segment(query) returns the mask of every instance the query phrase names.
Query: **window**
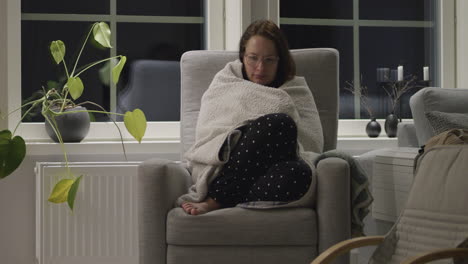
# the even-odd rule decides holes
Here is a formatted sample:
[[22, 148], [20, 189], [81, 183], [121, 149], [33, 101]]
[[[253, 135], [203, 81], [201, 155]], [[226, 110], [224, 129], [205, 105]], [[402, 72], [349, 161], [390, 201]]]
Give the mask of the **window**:
[[[104, 63], [85, 73], [82, 77], [85, 83], [85, 91], [79, 101], [94, 101], [108, 110], [120, 112], [133, 109], [124, 109], [132, 95], [141, 94], [151, 98], [151, 104], [156, 107], [147, 113], [148, 121], [179, 121], [180, 97], [180, 87], [161, 86], [166, 78], [180, 79], [180, 74], [166, 75], [161, 81], [137, 89], [130, 86], [132, 68], [139, 60], [157, 60], [167, 62], [178, 62], [183, 52], [205, 48], [204, 0], [147, 1], [143, 0], [108, 0], [96, 1], [86, 0], [77, 5], [71, 5], [65, 1], [53, 0], [45, 1], [21, 0], [21, 15], [22, 59], [21, 64], [22, 100], [27, 100], [29, 96], [51, 81], [59, 82], [63, 80], [63, 67], [55, 65], [49, 54], [48, 48], [50, 41], [59, 39], [64, 41], [67, 49], [66, 60], [68, 64], [72, 64], [92, 23], [96, 21], [105, 21], [111, 26], [113, 50], [101, 50], [88, 41], [78, 66], [112, 55], [126, 55], [128, 60], [117, 86], [109, 82], [110, 72]], [[43, 121], [42, 115], [29, 115], [25, 122]], [[95, 115], [96, 121], [110, 121], [106, 115]]]
[[[280, 24], [289, 41], [290, 48], [334, 47], [340, 52], [340, 119], [352, 119], [369, 118], [369, 114], [361, 104], [359, 95], [355, 95], [344, 88], [349, 87], [348, 82], [353, 83], [355, 87], [367, 86], [368, 92], [369, 104], [375, 118], [385, 118], [392, 110], [389, 98], [384, 88], [396, 83], [391, 79], [386, 81], [378, 80], [377, 72], [382, 72], [382, 68], [388, 68], [388, 77], [396, 77], [398, 66], [403, 66], [403, 75], [406, 81], [414, 76], [416, 80], [414, 88], [404, 95], [396, 107], [395, 111], [401, 118], [412, 118], [408, 103], [409, 97], [417, 91], [421, 86], [437, 86], [439, 82], [438, 78], [437, 45], [436, 0], [423, 0], [407, 1], [403, 0], [387, 1], [363, 0], [344, 0], [316, 1], [298, 0], [296, 1], [280, 1]], [[428, 71], [429, 81], [424, 81], [423, 70], [426, 66]]]

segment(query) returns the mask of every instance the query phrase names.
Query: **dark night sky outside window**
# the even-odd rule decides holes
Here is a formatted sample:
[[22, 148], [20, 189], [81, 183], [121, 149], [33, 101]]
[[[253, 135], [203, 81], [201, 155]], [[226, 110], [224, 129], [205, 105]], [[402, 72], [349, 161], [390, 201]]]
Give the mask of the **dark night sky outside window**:
[[[376, 75], [377, 69], [385, 67], [395, 69], [401, 64], [404, 68], [405, 77], [414, 76], [418, 78], [418, 86], [403, 96], [395, 111], [403, 118], [411, 118], [411, 113], [408, 102], [410, 96], [423, 86], [436, 85], [436, 75], [435, 16], [435, 0], [417, 0], [413, 1], [399, 0], [392, 1], [374, 0], [359, 0], [307, 1], [280, 1], [280, 20], [281, 28], [287, 37], [291, 48], [333, 47], [340, 52], [340, 119], [369, 118], [369, 115], [352, 94], [344, 89], [346, 81], [353, 82], [358, 78], [361, 84], [368, 87], [372, 109], [376, 118], [383, 118], [391, 112], [390, 103], [381, 83], [377, 83]], [[430, 68], [430, 82], [422, 82], [423, 69], [426, 65]], [[357, 47], [353, 45], [359, 43]]]
[[[96, 1], [84, 0], [74, 6], [65, 1], [51, 0], [46, 1], [22, 0], [21, 4], [22, 14], [22, 95], [23, 103], [34, 91], [38, 91], [48, 80], [63, 81], [64, 75], [63, 65], [56, 65], [50, 55], [48, 48], [51, 41], [60, 39], [65, 42], [67, 66], [71, 67], [91, 24], [96, 21], [96, 14], [99, 20], [109, 23], [112, 33], [117, 35], [113, 50], [93, 47], [92, 43], [86, 44], [79, 65], [83, 65], [114, 54], [127, 56], [127, 62], [115, 92], [117, 102], [121, 92], [128, 86], [130, 67], [135, 60], [145, 59], [179, 61], [182, 53], [189, 50], [197, 50], [204, 49], [204, 0], [175, 0], [171, 1], [159, 0], [150, 1], [138, 0], [102, 0]], [[111, 87], [103, 77], [108, 73], [103, 64], [88, 71], [81, 76], [85, 86], [84, 92], [78, 103], [87, 100], [98, 103], [108, 110], [111, 110]], [[180, 111], [180, 95], [179, 88], [177, 87], [170, 91], [157, 91], [161, 93], [172, 93], [171, 102], [166, 102], [167, 97], [161, 96], [155, 96], [154, 103], [167, 105], [156, 120], [147, 121], [179, 121]], [[24, 122], [38, 122], [44, 120], [38, 112], [35, 116], [29, 116]], [[97, 114], [96, 121], [110, 121], [107, 116]], [[111, 7], [113, 1], [115, 5], [114, 12]], [[177, 22], [171, 22], [173, 16]], [[152, 89], [157, 89], [156, 83]]]

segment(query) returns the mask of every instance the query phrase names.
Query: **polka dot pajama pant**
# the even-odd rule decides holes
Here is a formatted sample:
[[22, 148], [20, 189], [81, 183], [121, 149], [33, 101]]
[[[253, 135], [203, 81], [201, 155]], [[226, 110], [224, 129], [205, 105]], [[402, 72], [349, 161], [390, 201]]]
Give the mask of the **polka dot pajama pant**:
[[290, 201], [297, 200], [305, 194], [311, 182], [311, 168], [302, 160], [297, 158], [297, 128], [295, 122], [287, 114], [266, 114], [241, 128], [242, 135], [237, 145], [231, 150], [230, 157], [218, 176], [209, 186], [208, 195], [225, 207], [232, 207], [239, 203], [251, 201]]

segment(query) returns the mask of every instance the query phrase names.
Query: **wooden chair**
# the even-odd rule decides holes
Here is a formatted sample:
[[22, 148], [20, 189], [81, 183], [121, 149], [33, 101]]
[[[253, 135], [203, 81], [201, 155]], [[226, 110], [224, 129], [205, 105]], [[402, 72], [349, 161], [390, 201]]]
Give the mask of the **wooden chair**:
[[468, 173], [468, 145], [445, 145], [435, 147], [427, 151], [419, 158], [414, 180], [404, 209], [392, 229], [384, 236], [376, 236], [362, 237], [346, 240], [331, 247], [318, 256], [311, 264], [319, 264], [331, 263], [337, 257], [355, 248], [367, 246], [378, 245], [369, 263], [375, 264], [412, 263], [426, 263], [431, 261], [444, 259], [441, 263], [452, 263], [450, 258], [454, 259], [456, 264], [461, 263], [468, 263]]

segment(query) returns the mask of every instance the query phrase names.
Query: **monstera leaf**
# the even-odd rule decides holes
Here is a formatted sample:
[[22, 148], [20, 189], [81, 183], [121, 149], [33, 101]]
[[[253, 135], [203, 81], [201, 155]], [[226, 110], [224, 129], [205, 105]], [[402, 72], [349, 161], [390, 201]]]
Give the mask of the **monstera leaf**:
[[114, 84], [117, 84], [118, 81], [122, 70], [125, 64], [127, 59], [126, 56], [122, 56], [118, 63], [112, 70], [112, 77]]
[[104, 47], [111, 48], [112, 48], [111, 44], [110, 43], [110, 38], [111, 32], [109, 26], [104, 22], [100, 22], [96, 24], [95, 24], [93, 28], [93, 35], [95, 40]]
[[73, 210], [75, 200], [79, 185], [83, 175], [81, 175], [81, 176], [75, 179], [63, 179], [56, 183], [48, 199], [48, 201], [54, 203], [58, 203], [56, 204], [67, 202], [69, 206], [70, 209]]
[[18, 136], [12, 137], [12, 133], [8, 130], [0, 131], [0, 179], [5, 177], [9, 175], [18, 168], [24, 159], [26, 152], [26, 146], [25, 142], [22, 137]]
[[48, 199], [49, 202], [56, 203], [62, 203], [67, 201], [69, 192], [72, 185], [73, 185], [74, 181], [73, 179], [62, 179], [55, 185]]
[[80, 182], [82, 178], [82, 175], [76, 179], [71, 186], [69, 190], [68, 196], [67, 198], [67, 202], [69, 206], [69, 207], [72, 211], [74, 207], [74, 204], [76, 196]]
[[58, 41], [52, 41], [50, 45], [50, 51], [57, 65], [58, 64], [64, 59], [65, 53], [65, 44], [60, 40], [56, 40]]
[[125, 113], [124, 118], [124, 123], [126, 127], [129, 132], [137, 141], [141, 143], [141, 141], [145, 133], [147, 124], [146, 123], [146, 118], [143, 112], [139, 109], [135, 109], [133, 112], [129, 111]]
[[84, 88], [84, 86], [82, 80], [78, 77], [70, 77], [67, 82], [66, 85], [68, 87], [70, 94], [74, 100], [78, 99], [82, 95]]

